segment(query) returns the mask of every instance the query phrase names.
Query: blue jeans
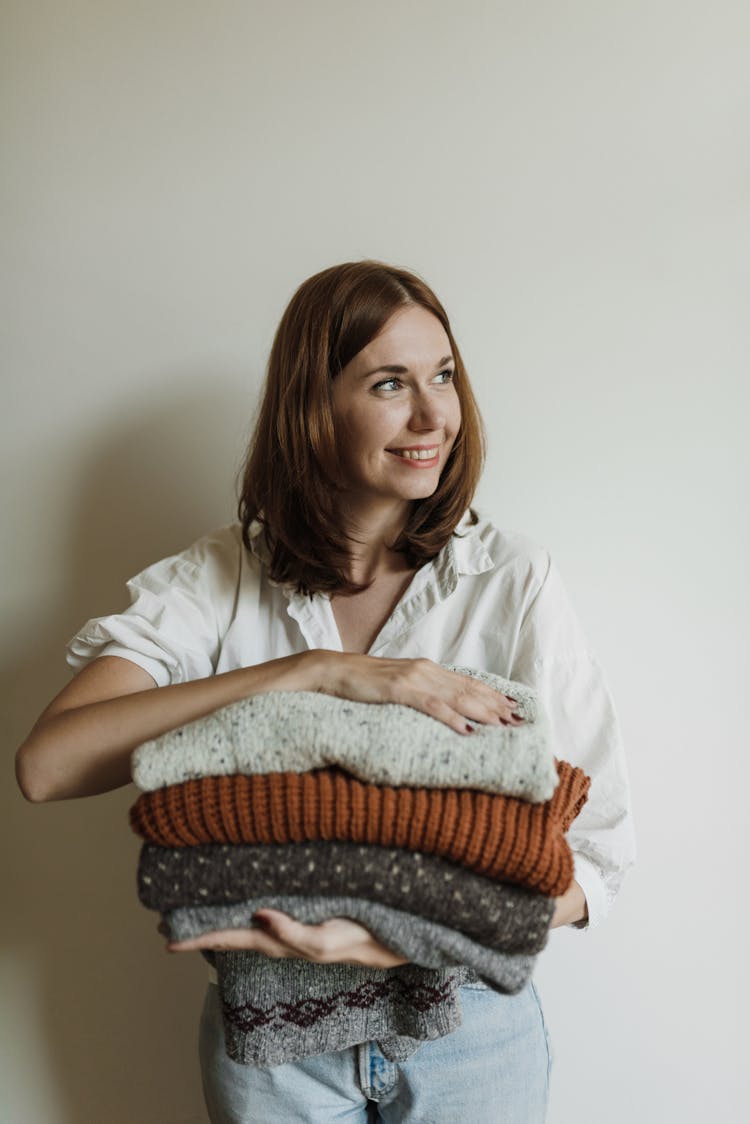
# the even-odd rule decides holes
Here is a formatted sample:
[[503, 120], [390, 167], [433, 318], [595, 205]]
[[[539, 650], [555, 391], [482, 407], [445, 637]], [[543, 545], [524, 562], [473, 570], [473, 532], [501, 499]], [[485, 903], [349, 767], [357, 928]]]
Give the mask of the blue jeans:
[[410, 1124], [543, 1124], [546, 1116], [551, 1064], [550, 1044], [539, 998], [531, 981], [517, 996], [502, 995], [480, 984], [466, 984], [460, 989], [464, 1024], [448, 1036], [426, 1042], [405, 1062], [396, 1063], [386, 1060], [374, 1042], [265, 1069], [232, 1061], [225, 1053], [220, 1003], [216, 986], [209, 983], [200, 1025], [200, 1056], [204, 1095], [212, 1124], [327, 1124], [340, 1121], [363, 1124], [369, 1121]]

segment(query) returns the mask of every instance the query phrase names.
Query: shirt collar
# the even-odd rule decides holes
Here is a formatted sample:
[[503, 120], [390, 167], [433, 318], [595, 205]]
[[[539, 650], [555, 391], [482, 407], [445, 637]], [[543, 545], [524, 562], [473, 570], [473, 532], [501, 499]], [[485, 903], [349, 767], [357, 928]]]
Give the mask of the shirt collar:
[[256, 519], [251, 522], [248, 530], [248, 534], [251, 552], [261, 561], [269, 566], [271, 560], [270, 551], [267, 544], [263, 525]]
[[477, 524], [472, 524], [471, 509], [467, 509], [455, 529], [446, 547], [452, 547], [455, 560], [456, 570], [460, 573], [475, 575], [485, 572], [493, 567], [493, 561], [482, 540], [480, 529], [483, 521], [480, 515]]
[[[454, 586], [450, 578], [452, 573], [459, 574], [476, 575], [491, 569], [493, 565], [492, 559], [484, 545], [479, 530], [482, 519], [476, 524], [472, 524], [471, 509], [467, 509], [455, 529], [451, 537], [432, 561], [439, 583]], [[258, 520], [254, 520], [249, 527], [250, 548], [255, 556], [268, 566], [271, 559], [270, 551], [267, 544], [263, 526]], [[272, 582], [274, 586], [282, 583]]]

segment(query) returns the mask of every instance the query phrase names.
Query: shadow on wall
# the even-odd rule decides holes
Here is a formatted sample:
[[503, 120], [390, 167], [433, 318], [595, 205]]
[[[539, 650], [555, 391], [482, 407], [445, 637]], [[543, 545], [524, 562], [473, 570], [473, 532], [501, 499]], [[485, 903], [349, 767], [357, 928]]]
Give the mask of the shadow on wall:
[[[135, 875], [139, 843], [127, 824], [127, 809], [138, 794], [133, 786], [95, 798], [28, 806], [9, 775], [0, 790], [0, 812], [10, 846], [3, 847], [4, 891], [3, 959], [21, 970], [23, 1012], [4, 1011], [11, 1026], [23, 1027], [31, 1041], [17, 1041], [19, 1082], [32, 1065], [38, 1082], [50, 1086], [57, 1124], [202, 1124], [205, 1120], [197, 1061], [197, 1024], [207, 974], [200, 954], [168, 955], [156, 930], [158, 916], [143, 909], [136, 899]], [[81, 488], [72, 501], [66, 541], [49, 546], [60, 569], [63, 594], [57, 615], [25, 621], [13, 665], [0, 670], [9, 742], [5, 756], [11, 770], [14, 751], [48, 702], [71, 677], [63, 656], [65, 643], [87, 619], [126, 607], [125, 580], [151, 562], [183, 548], [201, 534], [235, 518], [234, 480], [251, 422], [252, 403], [238, 402], [237, 387], [227, 383], [150, 406], [147, 414], [133, 414], [92, 435], [90, 448], [81, 455]]]

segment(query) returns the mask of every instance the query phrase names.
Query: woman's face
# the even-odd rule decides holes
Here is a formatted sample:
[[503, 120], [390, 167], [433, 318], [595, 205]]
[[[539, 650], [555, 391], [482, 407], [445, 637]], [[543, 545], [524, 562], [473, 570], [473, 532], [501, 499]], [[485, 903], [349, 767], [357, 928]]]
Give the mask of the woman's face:
[[337, 442], [349, 481], [349, 497], [356, 503], [371, 504], [378, 501], [408, 501], [426, 498], [434, 492], [461, 424], [460, 403], [452, 380], [454, 365], [449, 338], [438, 318], [420, 306], [410, 306], [394, 314], [379, 335], [363, 348], [333, 381], [332, 392]]

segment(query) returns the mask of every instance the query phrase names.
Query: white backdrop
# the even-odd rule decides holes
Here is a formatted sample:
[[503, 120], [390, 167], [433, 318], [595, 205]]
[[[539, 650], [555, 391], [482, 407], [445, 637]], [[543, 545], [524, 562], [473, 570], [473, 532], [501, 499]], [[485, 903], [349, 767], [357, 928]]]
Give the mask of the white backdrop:
[[436, 289], [448, 311], [488, 424], [491, 451], [478, 505], [551, 549], [610, 679], [628, 745], [640, 857], [607, 924], [592, 933], [555, 932], [536, 972], [556, 1050], [551, 1124], [740, 1122], [746, 990], [744, 855], [748, 769], [743, 691], [748, 673], [748, 166], [750, 10], [744, 0], [527, 3], [436, 0], [237, 2], [5, 0], [2, 37], [4, 335], [2, 661], [6, 770], [1, 799], [3, 890], [0, 1118], [11, 1124], [197, 1124], [204, 1121], [194, 1044], [204, 973], [198, 956], [168, 957], [133, 887], [138, 843], [126, 824], [133, 788], [90, 800], [31, 807], [13, 787], [12, 754], [47, 701], [69, 679], [63, 645], [86, 618], [123, 607], [125, 578], [233, 517], [235, 477], [275, 326], [301, 280], [335, 262], [374, 256], [418, 271]]

